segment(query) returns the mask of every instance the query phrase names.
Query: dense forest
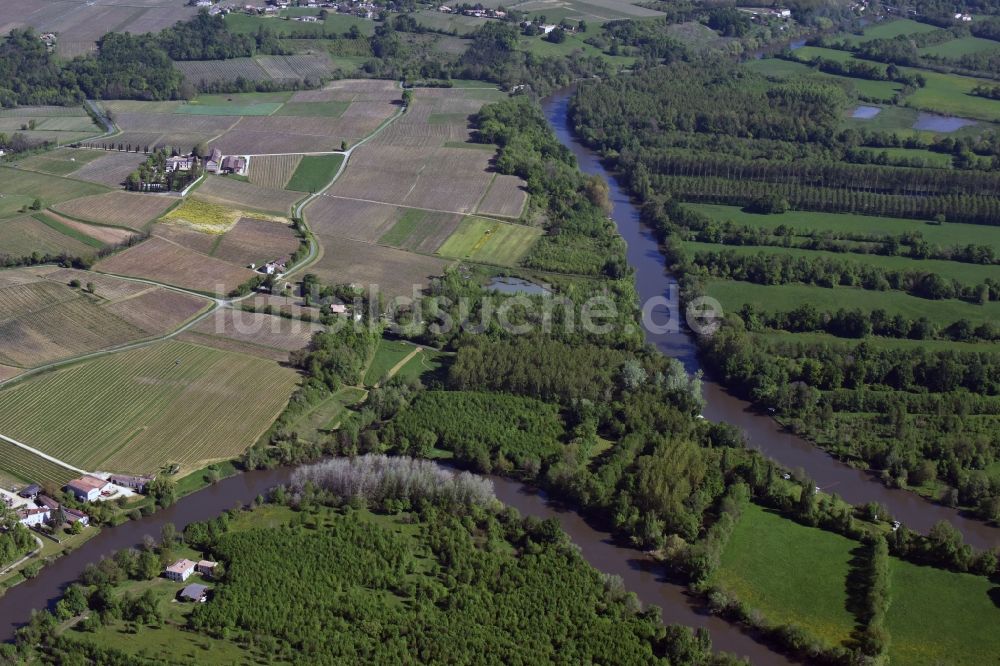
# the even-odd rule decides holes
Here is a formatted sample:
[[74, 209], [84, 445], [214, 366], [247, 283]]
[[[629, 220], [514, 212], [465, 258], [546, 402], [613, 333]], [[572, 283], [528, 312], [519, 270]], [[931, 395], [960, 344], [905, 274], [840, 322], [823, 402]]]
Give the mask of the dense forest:
[[[641, 203], [643, 220], [657, 231], [687, 299], [706, 293], [719, 281], [760, 285], [776, 291], [772, 304], [747, 304], [731, 309], [720, 332], [701, 340], [707, 366], [738, 394], [774, 411], [785, 424], [847, 459], [880, 471], [886, 483], [917, 488], [947, 504], [970, 507], [988, 520], [1000, 520], [1000, 482], [985, 471], [1000, 458], [997, 424], [1000, 416], [1000, 354], [994, 346], [977, 349], [893, 345], [880, 340], [996, 343], [999, 330], [986, 314], [955, 319], [926, 308], [921, 315], [855, 305], [850, 293], [896, 291], [927, 302], [961, 302], [984, 308], [1000, 297], [999, 276], [960, 279], [938, 272], [944, 263], [996, 265], [996, 252], [986, 244], [933, 245], [924, 240], [915, 224], [913, 233], [859, 232], [811, 231], [798, 225], [775, 225], [768, 229], [711, 218], [683, 203], [732, 204], [761, 217], [799, 210], [922, 218], [938, 226], [955, 222], [1000, 225], [1000, 200], [995, 171], [951, 170], [853, 163], [857, 146], [889, 143], [887, 136], [840, 129], [845, 100], [836, 84], [805, 80], [781, 84], [759, 78], [740, 68], [718, 63], [716, 67], [681, 65], [581, 86], [571, 104], [572, 119], [581, 138], [608, 156]], [[807, 285], [841, 294], [842, 306], [780, 303], [784, 285]], [[942, 152], [977, 150], [997, 158], [988, 138], [951, 141]], [[774, 336], [774, 332], [831, 335], [829, 342], [792, 335]], [[739, 153], [722, 158], [713, 148], [735, 146]]]

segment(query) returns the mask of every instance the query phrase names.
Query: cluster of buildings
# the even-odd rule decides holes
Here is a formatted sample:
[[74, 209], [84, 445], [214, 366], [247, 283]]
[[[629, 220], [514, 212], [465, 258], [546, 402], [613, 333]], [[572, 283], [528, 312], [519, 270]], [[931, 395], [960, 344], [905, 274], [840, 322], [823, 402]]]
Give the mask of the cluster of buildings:
[[[197, 572], [204, 578], [213, 578], [219, 564], [213, 561], [203, 560], [197, 562], [187, 559], [181, 559], [168, 566], [163, 573], [164, 577], [176, 582], [184, 582]], [[206, 585], [192, 583], [180, 591], [179, 596], [182, 601], [192, 601], [198, 603], [206, 601], [209, 589]]]
[[[346, 0], [342, 2], [323, 2], [316, 0], [267, 0], [268, 4], [262, 7], [257, 5], [247, 4], [243, 7], [244, 13], [252, 15], [277, 16], [281, 10], [296, 7], [325, 9], [340, 13], [351, 14], [366, 18], [374, 18], [379, 9], [374, 3], [363, 0]], [[295, 21], [305, 22], [320, 22], [319, 15], [293, 17]]]
[[444, 13], [459, 13], [466, 16], [481, 18], [489, 18], [504, 19], [508, 15], [505, 11], [497, 9], [483, 7], [479, 5], [473, 7], [457, 8], [453, 8], [446, 5], [442, 5], [438, 7], [438, 11]]
[[39, 486], [32, 484], [19, 491], [17, 495], [22, 501], [15, 506], [14, 498], [6, 495], [0, 497], [6, 507], [13, 510], [19, 523], [30, 528], [36, 528], [59, 521], [70, 525], [78, 523], [84, 526], [89, 525], [89, 518], [85, 512], [72, 508], [60, 505], [58, 501], [43, 494]]
[[[233, 155], [224, 156], [218, 148], [213, 148], [208, 156], [204, 158], [203, 165], [206, 173], [246, 175], [248, 161], [246, 157]], [[199, 158], [193, 152], [185, 155], [179, 155], [168, 157], [165, 163], [166, 172], [171, 173], [175, 171], [187, 172], [191, 170], [197, 165]]]

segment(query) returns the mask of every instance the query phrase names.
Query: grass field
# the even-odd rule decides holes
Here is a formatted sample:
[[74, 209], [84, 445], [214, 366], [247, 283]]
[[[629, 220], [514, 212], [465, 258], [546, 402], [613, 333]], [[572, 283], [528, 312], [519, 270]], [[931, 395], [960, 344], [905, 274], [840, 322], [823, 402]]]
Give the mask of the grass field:
[[995, 278], [998, 271], [996, 266], [931, 259], [911, 259], [906, 257], [808, 250], [793, 248], [776, 247], [734, 246], [695, 242], [685, 242], [684, 246], [690, 253], [708, 251], [714, 252], [731, 251], [739, 255], [755, 255], [762, 252], [769, 255], [786, 255], [794, 257], [820, 258], [881, 267], [888, 270], [937, 273], [946, 278], [956, 279], [967, 285], [979, 284], [990, 278]]
[[[585, 41], [591, 33], [568, 33], [565, 40], [560, 43], [554, 43], [546, 40], [541, 36], [521, 36], [518, 41], [518, 50], [540, 57], [557, 57], [568, 56], [578, 52], [584, 56], [601, 58], [613, 66], [621, 68], [631, 67], [637, 59], [631, 56], [609, 55]], [[547, 20], [558, 20], [552, 17], [547, 16]]]
[[339, 118], [350, 106], [350, 102], [341, 100], [333, 100], [331, 101], [307, 102], [289, 102], [284, 104], [275, 114], [280, 116], [303, 117], [323, 117], [331, 119]]
[[432, 349], [422, 348], [417, 354], [403, 365], [395, 376], [407, 379], [416, 378], [418, 379], [423, 378], [426, 374], [438, 371], [444, 364], [447, 357], [445, 353], [437, 351]]
[[876, 81], [837, 75], [819, 71], [802, 62], [796, 62], [774, 58], [757, 59], [749, 61], [744, 65], [751, 70], [770, 78], [783, 80], [805, 75], [818, 77], [849, 84], [860, 96], [869, 99], [874, 99], [887, 101], [892, 99], [894, 95], [902, 90], [902, 84], [889, 81]]
[[878, 39], [892, 39], [899, 36], [931, 32], [939, 28], [935, 26], [907, 19], [900, 19], [868, 25], [863, 31], [863, 35], [838, 35], [855, 44]]
[[406, 342], [381, 339], [373, 359], [364, 377], [364, 385], [373, 386], [381, 382], [394, 367], [412, 353], [418, 350], [414, 345]]
[[847, 598], [846, 583], [855, 542], [835, 534], [817, 529], [805, 527], [751, 504], [745, 510], [722, 554], [720, 564], [710, 582], [727, 590], [754, 609], [761, 611], [769, 624], [791, 624], [799, 626], [832, 647], [848, 641], [856, 619], [846, 609]]
[[[1000, 227], [952, 223], [938, 225], [919, 220], [846, 214], [799, 211], [790, 211], [782, 214], [766, 215], [745, 212], [741, 207], [710, 204], [684, 204], [718, 221], [729, 221], [758, 228], [772, 229], [782, 224], [802, 231], [834, 231], [864, 234], [881, 234], [900, 235], [917, 232], [928, 242], [945, 247], [955, 245], [977, 244], [988, 245], [1000, 252]], [[852, 258], [851, 254], [841, 254], [845, 258]]]
[[916, 666], [935, 666], [939, 664], [972, 665], [995, 663], [996, 655], [1000, 655], [1000, 632], [983, 628], [1000, 626], [1000, 608], [996, 603], [998, 588], [986, 578], [915, 565], [894, 559], [892, 563], [891, 602], [885, 623], [891, 637], [889, 652], [892, 663]]
[[956, 59], [968, 55], [989, 51], [1000, 50], [1000, 42], [972, 36], [966, 36], [923, 48], [917, 50], [921, 55], [952, 59]]
[[926, 86], [917, 89], [910, 95], [906, 97], [905, 104], [914, 108], [943, 114], [996, 122], [1000, 121], [1000, 101], [971, 95], [972, 89], [981, 84], [994, 85], [990, 81], [920, 69], [902, 68], [905, 72], [913, 74], [920, 73], [926, 80]]
[[21, 382], [0, 392], [0, 431], [84, 469], [151, 473], [167, 463], [178, 463], [189, 470], [206, 461], [235, 457], [256, 440], [283, 408], [297, 381], [296, 373], [273, 362], [177, 342], [164, 343], [102, 357]]
[[336, 428], [350, 407], [357, 404], [365, 398], [366, 394], [364, 390], [353, 387], [343, 387], [332, 395], [296, 420], [292, 427], [304, 441], [316, 442], [325, 432]]
[[510, 266], [516, 265], [527, 253], [542, 234], [541, 229], [520, 225], [516, 225], [478, 217], [468, 217], [438, 250], [442, 256]]
[[835, 311], [841, 308], [856, 308], [866, 311], [881, 309], [891, 315], [900, 314], [911, 319], [926, 317], [932, 322], [947, 325], [964, 318], [976, 324], [997, 321], [1000, 316], [1000, 303], [993, 302], [980, 306], [956, 300], [933, 301], [916, 297], [897, 291], [872, 291], [847, 287], [828, 288], [797, 284], [770, 286], [745, 282], [711, 279], [706, 281], [706, 294], [718, 300], [726, 311], [733, 312], [740, 310], [744, 303], [751, 303], [761, 312], [787, 311], [809, 302], [818, 309]]
[[9, 219], [0, 219], [0, 256], [21, 257], [29, 257], [34, 253], [58, 255], [64, 253], [70, 256], [84, 256], [93, 254], [93, 248], [87, 243], [83, 243], [65, 234], [30, 215], [24, 215]]
[[[0, 192], [6, 200], [7, 195], [19, 195], [28, 199], [39, 198], [45, 207], [84, 196], [108, 192], [107, 188], [95, 184], [36, 172], [0, 167]], [[0, 207], [0, 215], [5, 210]], [[16, 202], [25, 200], [16, 198]]]
[[339, 170], [344, 159], [343, 154], [334, 154], [332, 155], [308, 155], [304, 156], [286, 185], [286, 189], [302, 192], [318, 192], [328, 185]]
[[[376, 25], [374, 21], [346, 14], [331, 12], [326, 21], [319, 23], [311, 23], [286, 20], [282, 18], [256, 17], [236, 12], [226, 16], [226, 24], [228, 29], [234, 32], [248, 34], [255, 34], [262, 27], [278, 36], [298, 34], [313, 34], [318, 31], [340, 34], [347, 32], [353, 27], [357, 27], [365, 35], [372, 35]], [[318, 10], [309, 10], [315, 15]]]

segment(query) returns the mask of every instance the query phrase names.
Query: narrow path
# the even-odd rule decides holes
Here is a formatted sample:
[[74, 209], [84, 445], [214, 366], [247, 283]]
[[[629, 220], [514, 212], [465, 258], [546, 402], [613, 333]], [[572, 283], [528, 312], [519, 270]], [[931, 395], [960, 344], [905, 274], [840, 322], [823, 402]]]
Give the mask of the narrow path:
[[75, 472], [86, 475], [86, 471], [71, 465], [59, 459], [49, 455], [39, 450], [8, 437], [0, 434], [0, 440], [7, 442], [32, 453], [55, 464]]
[[[386, 372], [386, 378], [391, 379], [411, 360], [425, 348], [418, 345], [405, 357], [398, 362]], [[381, 382], [375, 384], [375, 388], [381, 386]]]
[[7, 567], [0, 571], [0, 576], [8, 574], [22, 564], [40, 553], [44, 545], [40, 538], [36, 535], [32, 535], [35, 540], [38, 547], [17, 561], [7, 566]]

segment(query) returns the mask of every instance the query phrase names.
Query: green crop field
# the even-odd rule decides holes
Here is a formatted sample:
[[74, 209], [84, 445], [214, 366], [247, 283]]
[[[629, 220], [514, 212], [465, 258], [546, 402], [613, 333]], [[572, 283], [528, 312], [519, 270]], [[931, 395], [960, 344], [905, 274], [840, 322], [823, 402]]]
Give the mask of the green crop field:
[[796, 624], [833, 647], [848, 641], [856, 620], [847, 609], [846, 582], [853, 550], [858, 544], [841, 536], [818, 529], [805, 527], [752, 504], [745, 510], [721, 556], [720, 565], [709, 582], [727, 590], [754, 609], [761, 611], [770, 624]]
[[923, 55], [952, 59], [956, 59], [968, 55], [989, 51], [1000, 50], [1000, 42], [972, 36], [966, 36], [919, 49], [918, 52]]
[[364, 377], [364, 385], [373, 386], [383, 380], [389, 371], [418, 348], [409, 343], [383, 339], [379, 344], [374, 357]]
[[890, 635], [889, 655], [892, 663], [910, 666], [935, 666], [939, 664], [974, 665], [993, 663], [1000, 654], [1000, 632], [990, 629], [1000, 626], [1000, 609], [996, 600], [997, 586], [986, 578], [920, 566], [893, 559], [890, 591], [891, 602], [886, 618], [886, 627]]
[[881, 309], [891, 315], [899, 314], [911, 319], [926, 317], [932, 322], [947, 325], [964, 318], [976, 324], [1000, 320], [1000, 302], [991, 302], [984, 305], [975, 305], [956, 300], [931, 301], [897, 291], [872, 291], [849, 287], [828, 288], [799, 284], [773, 285], [762, 285], [745, 282], [710, 279], [706, 281], [706, 294], [719, 300], [726, 312], [737, 312], [745, 303], [750, 303], [760, 312], [788, 311], [809, 302], [820, 310], [837, 310], [841, 308], [856, 308], [866, 311]]
[[[802, 211], [791, 211], [780, 214], [767, 215], [745, 212], [741, 207], [710, 204], [684, 204], [718, 221], [728, 221], [757, 228], [772, 229], [780, 225], [785, 225], [799, 231], [832, 231], [862, 234], [885, 234], [897, 236], [917, 232], [929, 243], [946, 247], [956, 245], [977, 244], [988, 245], [1000, 252], [1000, 227], [953, 223], [933, 224], [920, 220], [859, 215]], [[852, 254], [839, 254], [846, 259], [854, 258]]]
[[855, 44], [870, 41], [876, 39], [892, 39], [899, 36], [931, 32], [938, 29], [936, 26], [907, 19], [901, 19], [869, 25], [865, 28], [862, 36], [854, 35], [838, 35], [837, 38], [844, 38]]
[[850, 61], [855, 59], [852, 52], [838, 49], [810, 46], [804, 46], [791, 52], [797, 60], [808, 62], [817, 57], [842, 63]]
[[0, 432], [83, 469], [129, 472], [151, 472], [168, 463], [178, 463], [190, 470], [204, 461], [234, 457], [255, 441], [283, 408], [296, 383], [297, 373], [268, 360], [177, 342], [166, 342], [91, 360], [20, 382], [0, 392]]
[[891, 161], [896, 160], [923, 160], [924, 165], [929, 168], [943, 168], [950, 169], [953, 165], [953, 159], [950, 154], [934, 152], [930, 150], [892, 147], [884, 148], [869, 148], [868, 151], [875, 155], [879, 155], [883, 152], [887, 154]]
[[43, 153], [20, 161], [19, 168], [46, 173], [58, 176], [65, 176], [79, 169], [86, 164], [105, 155], [104, 151], [65, 148]]
[[990, 81], [921, 69], [901, 68], [908, 74], [921, 74], [926, 80], [926, 85], [906, 97], [905, 104], [914, 108], [943, 114], [996, 122], [1000, 120], [1000, 101], [971, 95], [972, 89], [981, 84], [994, 85]]
[[305, 155], [286, 186], [288, 190], [303, 192], [318, 192], [328, 185], [339, 170], [344, 159], [343, 154], [332, 154], [328, 155]]
[[[31, 199], [37, 197], [46, 206], [85, 196], [108, 192], [107, 188], [92, 183], [54, 176], [42, 173], [20, 170], [7, 167], [0, 167], [0, 194], [4, 195], [2, 201], [9, 195], [20, 195]], [[0, 211], [4, 210], [2, 202], [0, 204]]]
[[541, 230], [537, 228], [506, 223], [484, 218], [469, 217], [464, 219], [458, 228], [438, 250], [438, 254], [448, 257], [504, 265], [516, 265], [527, 253], [542, 234]]
[[829, 79], [848, 84], [860, 95], [870, 99], [891, 100], [895, 94], [902, 90], [902, 84], [889, 81], [876, 81], [838, 75], [819, 71], [802, 62], [798, 62], [774, 58], [767, 58], [748, 61], [744, 66], [751, 70], [770, 78], [783, 80], [805, 75]]
[[71, 470], [56, 464], [20, 447], [0, 439], [0, 473], [5, 477], [10, 477], [22, 483], [37, 483], [53, 490], [60, 488], [63, 484], [79, 475]]
[[176, 108], [175, 113], [191, 115], [250, 116], [265, 116], [273, 114], [282, 107], [282, 102], [249, 103], [213, 104], [205, 104], [193, 101]]
[[[325, 22], [302, 22], [273, 17], [260, 17], [234, 12], [225, 17], [227, 28], [233, 32], [247, 34], [256, 34], [261, 27], [277, 36], [298, 35], [303, 34], [310, 35], [318, 33], [329, 34], [334, 33], [339, 35], [349, 31], [352, 27], [356, 27], [365, 35], [372, 35], [376, 25], [374, 21], [351, 15], [331, 12]], [[308, 9], [309, 14], [318, 14], [318, 10]]]
[[694, 242], [685, 242], [684, 246], [690, 253], [708, 251], [716, 252], [731, 251], [741, 255], [755, 255], [761, 252], [772, 255], [789, 255], [794, 257], [821, 258], [867, 265], [877, 266], [890, 270], [937, 273], [946, 278], [958, 280], [968, 285], [979, 284], [990, 278], [996, 278], [998, 271], [996, 266], [930, 259], [912, 259], [900, 256], [883, 256], [867, 254], [845, 253], [777, 247], [739, 246]]

